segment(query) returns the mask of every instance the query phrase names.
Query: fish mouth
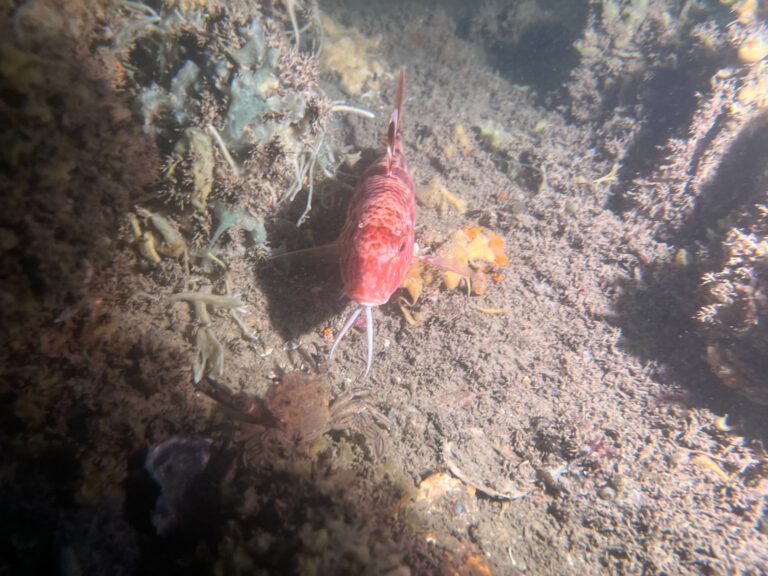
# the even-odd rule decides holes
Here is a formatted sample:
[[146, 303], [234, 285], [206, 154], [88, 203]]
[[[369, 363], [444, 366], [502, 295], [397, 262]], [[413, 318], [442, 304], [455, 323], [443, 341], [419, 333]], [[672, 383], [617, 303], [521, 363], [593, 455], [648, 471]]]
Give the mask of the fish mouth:
[[359, 282], [348, 282], [344, 287], [344, 293], [349, 299], [362, 306], [378, 306], [384, 304], [389, 300], [389, 296], [383, 287], [370, 285], [370, 283], [366, 284]]
[[372, 269], [372, 272], [364, 277], [358, 276], [343, 278], [344, 282], [344, 291], [349, 298], [361, 305], [366, 306], [377, 306], [386, 303], [389, 299], [390, 294], [387, 293], [387, 289], [388, 279], [376, 269]]
[[348, 287], [345, 290], [346, 295], [352, 300], [361, 306], [379, 306], [388, 302], [391, 296], [383, 286], [379, 286], [375, 287], [363, 285]]
[[350, 296], [350, 298], [360, 305], [364, 307], [376, 307], [384, 304], [390, 299], [388, 298], [383, 300], [381, 299], [376, 300], [366, 299], [360, 299]]

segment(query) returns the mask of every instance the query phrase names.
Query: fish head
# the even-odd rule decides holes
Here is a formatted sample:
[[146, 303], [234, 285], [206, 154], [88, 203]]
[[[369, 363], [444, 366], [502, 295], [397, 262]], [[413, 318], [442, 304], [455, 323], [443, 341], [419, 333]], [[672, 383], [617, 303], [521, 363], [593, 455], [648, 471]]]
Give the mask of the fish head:
[[340, 236], [341, 268], [345, 291], [350, 298], [361, 304], [377, 306], [386, 303], [401, 284], [412, 261], [414, 249], [414, 231], [412, 227], [403, 228], [378, 226], [365, 226], [352, 229], [350, 234]]

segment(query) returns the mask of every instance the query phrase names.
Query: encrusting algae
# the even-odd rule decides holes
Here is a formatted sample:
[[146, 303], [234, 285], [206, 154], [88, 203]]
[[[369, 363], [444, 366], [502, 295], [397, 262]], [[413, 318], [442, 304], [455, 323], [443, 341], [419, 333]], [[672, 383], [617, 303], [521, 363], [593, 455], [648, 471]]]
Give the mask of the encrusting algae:
[[342, 88], [347, 95], [352, 96], [360, 95], [365, 89], [377, 92], [380, 88], [375, 79], [383, 74], [385, 68], [379, 61], [369, 56], [369, 52], [377, 50], [381, 42], [381, 36], [367, 37], [356, 29], [345, 27], [329, 16], [324, 14], [322, 20], [325, 36], [325, 41], [321, 57], [323, 65], [337, 74]]
[[464, 277], [468, 281], [468, 289], [477, 295], [481, 295], [487, 287], [487, 278], [490, 270], [502, 267], [508, 263], [508, 258], [504, 252], [504, 240], [500, 235], [481, 226], [469, 226], [453, 233], [449, 239], [437, 252], [438, 256], [471, 268], [471, 273], [469, 279], [454, 271], [446, 270], [443, 274], [443, 282], [449, 290], [455, 289]]
[[462, 215], [466, 210], [466, 202], [448, 190], [443, 184], [439, 177], [435, 176], [427, 184], [416, 187], [416, 197], [419, 203], [427, 207], [436, 208], [441, 215], [445, 215], [451, 208]]
[[409, 310], [416, 305], [426, 286], [435, 285], [440, 277], [444, 286], [449, 290], [455, 290], [464, 279], [468, 293], [480, 296], [486, 292], [490, 280], [497, 282], [503, 280], [504, 275], [498, 270], [510, 262], [504, 251], [505, 245], [503, 236], [482, 226], [472, 224], [454, 232], [438, 250], [435, 257], [425, 255], [415, 260], [406, 275], [401, 286], [411, 299], [400, 297], [400, 307], [408, 323], [413, 325], [417, 322]]

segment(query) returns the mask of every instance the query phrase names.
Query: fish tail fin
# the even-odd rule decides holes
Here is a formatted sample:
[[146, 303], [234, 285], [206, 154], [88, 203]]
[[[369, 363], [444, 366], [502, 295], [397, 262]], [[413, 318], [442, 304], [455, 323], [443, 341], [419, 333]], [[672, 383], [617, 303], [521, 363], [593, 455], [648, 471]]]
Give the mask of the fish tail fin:
[[387, 154], [390, 171], [398, 137], [401, 131], [403, 112], [403, 107], [405, 88], [405, 67], [400, 67], [399, 79], [394, 107], [388, 127], [387, 136]]

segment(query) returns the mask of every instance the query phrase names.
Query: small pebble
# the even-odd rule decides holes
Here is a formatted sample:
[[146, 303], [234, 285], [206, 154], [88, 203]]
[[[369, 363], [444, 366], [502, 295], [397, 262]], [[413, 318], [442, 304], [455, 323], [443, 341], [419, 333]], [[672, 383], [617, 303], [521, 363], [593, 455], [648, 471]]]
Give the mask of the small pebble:
[[687, 453], [683, 451], [676, 451], [670, 455], [668, 459], [670, 467], [675, 468], [686, 463], [688, 459]]
[[602, 499], [608, 501], [613, 501], [616, 497], [616, 490], [609, 486], [604, 486], [598, 490], [598, 496]]

